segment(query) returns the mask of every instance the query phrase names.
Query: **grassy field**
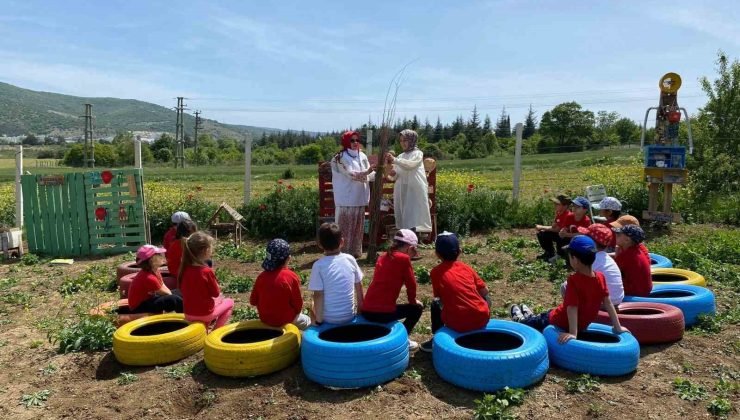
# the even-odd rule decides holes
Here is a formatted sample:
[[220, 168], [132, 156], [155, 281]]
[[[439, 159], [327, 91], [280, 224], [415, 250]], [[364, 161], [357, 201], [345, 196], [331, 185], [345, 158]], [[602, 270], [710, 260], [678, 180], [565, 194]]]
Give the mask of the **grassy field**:
[[[639, 148], [627, 148], [580, 152], [534, 155], [523, 155], [521, 193], [524, 198], [533, 198], [568, 189], [580, 192], [586, 184], [585, 172], [596, 163], [604, 163], [622, 167], [635, 165], [640, 153]], [[151, 165], [144, 168], [145, 182], [165, 183], [169, 188], [190, 192], [197, 188], [203, 197], [214, 202], [226, 201], [234, 206], [243, 202], [244, 166], [238, 165], [188, 167], [183, 170], [163, 165]], [[444, 160], [438, 162], [439, 183], [452, 182], [466, 185], [470, 183], [503, 191], [512, 191], [514, 159], [511, 154], [480, 159], [466, 160]], [[288, 170], [292, 171], [294, 178], [284, 181], [295, 186], [317, 186], [317, 165], [270, 165], [252, 167], [252, 196], [257, 196], [273, 188], [278, 180], [284, 178]], [[36, 168], [36, 159], [24, 159], [25, 171], [37, 174], [75, 172], [81, 168]], [[14, 159], [0, 157], [0, 185], [14, 181]]]

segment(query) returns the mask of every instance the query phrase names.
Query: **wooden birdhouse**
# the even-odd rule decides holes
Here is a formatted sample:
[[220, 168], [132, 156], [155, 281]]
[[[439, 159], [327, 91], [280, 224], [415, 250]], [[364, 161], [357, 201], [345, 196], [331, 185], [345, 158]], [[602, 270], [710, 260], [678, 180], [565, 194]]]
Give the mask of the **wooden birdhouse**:
[[221, 204], [208, 221], [209, 229], [217, 240], [220, 233], [222, 235], [232, 233], [235, 246], [239, 246], [241, 244], [242, 236], [242, 232], [245, 228], [241, 223], [244, 217], [226, 203], [222, 202]]

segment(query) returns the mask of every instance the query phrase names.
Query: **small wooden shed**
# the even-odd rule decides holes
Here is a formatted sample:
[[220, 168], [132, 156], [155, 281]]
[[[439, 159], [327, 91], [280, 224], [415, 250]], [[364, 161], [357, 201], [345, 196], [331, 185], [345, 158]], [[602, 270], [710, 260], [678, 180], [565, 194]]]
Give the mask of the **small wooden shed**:
[[218, 208], [208, 221], [209, 228], [217, 239], [219, 234], [233, 233], [234, 244], [238, 247], [241, 243], [242, 237], [242, 232], [245, 228], [241, 222], [245, 218], [225, 202], [222, 202]]

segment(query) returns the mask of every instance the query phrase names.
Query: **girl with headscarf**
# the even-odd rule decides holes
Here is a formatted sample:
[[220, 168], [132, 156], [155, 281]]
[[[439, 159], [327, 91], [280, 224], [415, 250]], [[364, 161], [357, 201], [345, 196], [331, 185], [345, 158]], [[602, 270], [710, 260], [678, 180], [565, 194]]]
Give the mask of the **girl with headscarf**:
[[390, 177], [395, 178], [394, 191], [394, 210], [397, 229], [410, 229], [416, 232], [431, 232], [432, 228], [428, 198], [428, 185], [423, 162], [423, 152], [416, 147], [418, 136], [414, 130], [406, 129], [401, 131], [399, 140], [403, 151], [398, 157], [388, 154], [386, 159], [388, 164], [393, 163], [393, 169]]
[[367, 157], [360, 149], [359, 133], [355, 131], [347, 131], [341, 136], [342, 150], [336, 154], [331, 161], [332, 175], [332, 185], [335, 207], [335, 219], [341, 230], [345, 241], [340, 251], [353, 255], [356, 259], [362, 255], [362, 243], [364, 231], [364, 219], [365, 209], [369, 201], [370, 194], [369, 181], [374, 180], [375, 173], [370, 164]]

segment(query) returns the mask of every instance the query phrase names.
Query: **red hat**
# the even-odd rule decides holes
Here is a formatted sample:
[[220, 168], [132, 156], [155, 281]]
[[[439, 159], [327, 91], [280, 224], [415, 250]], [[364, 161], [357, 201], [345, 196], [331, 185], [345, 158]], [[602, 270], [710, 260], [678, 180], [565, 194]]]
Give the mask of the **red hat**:
[[341, 138], [341, 143], [343, 148], [346, 149], [350, 149], [351, 147], [351, 138], [356, 135], [357, 135], [359, 139], [359, 133], [356, 131], [348, 131], [344, 132]]
[[600, 223], [596, 223], [589, 226], [588, 228], [580, 227], [577, 228], [578, 233], [586, 235], [590, 237], [598, 244], [603, 246], [607, 246], [612, 242], [614, 234], [610, 228], [606, 225]]

